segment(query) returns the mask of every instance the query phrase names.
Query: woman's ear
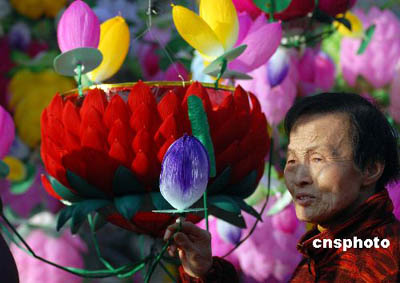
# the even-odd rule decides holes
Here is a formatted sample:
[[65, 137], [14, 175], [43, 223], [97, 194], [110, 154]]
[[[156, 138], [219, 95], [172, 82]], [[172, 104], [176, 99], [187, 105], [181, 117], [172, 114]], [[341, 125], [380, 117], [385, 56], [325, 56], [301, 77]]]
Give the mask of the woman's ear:
[[370, 163], [365, 169], [363, 173], [363, 184], [364, 186], [368, 186], [377, 182], [382, 175], [384, 170], [385, 165], [381, 162], [377, 162], [373, 163]]

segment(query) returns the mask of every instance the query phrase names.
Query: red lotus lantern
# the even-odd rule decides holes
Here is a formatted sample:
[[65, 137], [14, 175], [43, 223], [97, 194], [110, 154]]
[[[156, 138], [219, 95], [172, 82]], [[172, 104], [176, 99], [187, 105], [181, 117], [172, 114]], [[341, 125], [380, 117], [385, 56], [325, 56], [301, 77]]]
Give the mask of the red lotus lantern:
[[[155, 209], [168, 209], [169, 205], [161, 196], [158, 184], [163, 157], [170, 145], [186, 133], [191, 135], [191, 128], [187, 108], [187, 100], [190, 95], [195, 95], [201, 98], [208, 120], [216, 158], [216, 177], [211, 179], [207, 188], [210, 213], [231, 222], [237, 221], [238, 226], [243, 225], [241, 217], [236, 218], [242, 209], [257, 216], [256, 212], [244, 203], [243, 199], [250, 195], [255, 189], [264, 169], [264, 158], [269, 148], [269, 140], [266, 119], [255, 96], [239, 87], [235, 89], [226, 87], [216, 89], [209, 85], [203, 85], [197, 82], [185, 85], [181, 83], [148, 83], [139, 82], [134, 84], [102, 85], [98, 88], [87, 90], [82, 98], [76, 92], [64, 95], [57, 94], [42, 114], [41, 120], [42, 138], [41, 155], [49, 176], [42, 176], [42, 180], [49, 194], [73, 204], [72, 208], [60, 215], [59, 224], [63, 225], [67, 219], [72, 218], [72, 226], [79, 227], [88, 212], [97, 211], [109, 222], [136, 232], [160, 236], [165, 228], [176, 219], [175, 215], [151, 212]], [[190, 214], [186, 217], [193, 222], [199, 221], [204, 215]]]

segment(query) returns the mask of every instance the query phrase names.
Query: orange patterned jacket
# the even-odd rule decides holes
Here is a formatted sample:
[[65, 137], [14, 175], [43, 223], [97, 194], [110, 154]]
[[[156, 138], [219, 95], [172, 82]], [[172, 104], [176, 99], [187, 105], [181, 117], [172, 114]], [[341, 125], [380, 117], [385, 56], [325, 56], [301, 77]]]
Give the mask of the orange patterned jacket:
[[[393, 205], [385, 189], [370, 197], [366, 202], [359, 207], [353, 216], [334, 229], [321, 232], [315, 227], [304, 235], [299, 242], [297, 248], [304, 255], [292, 276], [290, 282], [294, 283], [315, 282], [341, 282], [345, 283], [356, 282], [400, 282], [400, 223], [393, 215]], [[223, 259], [215, 257], [213, 266], [205, 278], [194, 278], [187, 275], [181, 265], [179, 274], [183, 283], [221, 282], [227, 282], [231, 283], [240, 281], [232, 265]], [[317, 239], [321, 240], [328, 239], [333, 240], [353, 239], [354, 236], [362, 240], [379, 238], [379, 240], [388, 239], [390, 243], [389, 247], [350, 248], [345, 251], [341, 248], [317, 248], [313, 247], [313, 241]]]

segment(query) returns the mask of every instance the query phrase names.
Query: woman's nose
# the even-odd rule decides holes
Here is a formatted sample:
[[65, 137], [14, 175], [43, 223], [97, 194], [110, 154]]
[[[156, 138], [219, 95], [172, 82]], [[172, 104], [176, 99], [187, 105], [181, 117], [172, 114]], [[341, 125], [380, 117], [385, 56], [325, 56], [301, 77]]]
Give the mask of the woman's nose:
[[309, 166], [301, 164], [303, 165], [297, 165], [296, 171], [294, 175], [294, 182], [297, 187], [303, 187], [312, 184], [313, 182], [310, 172]]

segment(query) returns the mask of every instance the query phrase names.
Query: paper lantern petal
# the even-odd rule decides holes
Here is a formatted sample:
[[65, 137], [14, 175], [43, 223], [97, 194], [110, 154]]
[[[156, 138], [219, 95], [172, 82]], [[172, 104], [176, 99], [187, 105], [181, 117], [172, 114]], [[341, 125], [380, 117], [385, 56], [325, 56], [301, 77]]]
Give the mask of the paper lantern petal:
[[247, 35], [240, 44], [246, 44], [247, 46], [246, 50], [237, 58], [228, 65], [229, 69], [231, 69], [245, 73], [255, 69], [266, 63], [267, 61], [274, 53], [279, 46], [282, 36], [282, 28], [280, 22], [267, 23], [264, 14], [258, 17], [249, 30]]
[[173, 20], [178, 32], [186, 42], [202, 54], [211, 58], [216, 58], [224, 53], [224, 48], [223, 44], [219, 40], [216, 34], [206, 22], [200, 17], [196, 14], [190, 10], [182, 6], [174, 6], [172, 12]]
[[211, 28], [215, 33], [219, 40], [223, 45], [225, 50], [231, 49], [237, 41], [239, 32], [239, 27], [238, 18], [235, 7], [231, 0], [201, 0], [199, 10], [200, 16]]
[[77, 48], [84, 47], [88, 47], [97, 48], [99, 42], [100, 30], [100, 26], [98, 18], [88, 5], [84, 1], [78, 0], [72, 3], [62, 15], [58, 25], [57, 32], [58, 45], [61, 51], [64, 52]]

